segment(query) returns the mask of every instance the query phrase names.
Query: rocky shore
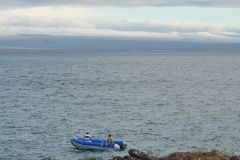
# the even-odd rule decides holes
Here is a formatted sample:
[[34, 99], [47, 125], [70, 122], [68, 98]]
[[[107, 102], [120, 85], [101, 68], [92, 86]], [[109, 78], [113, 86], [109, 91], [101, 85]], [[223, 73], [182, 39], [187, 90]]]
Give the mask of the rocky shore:
[[[240, 160], [240, 156], [227, 155], [216, 150], [213, 150], [209, 152], [198, 150], [200, 151], [192, 152], [176, 152], [164, 157], [159, 157], [151, 156], [147, 154], [136, 149], [130, 149], [128, 152], [129, 155], [123, 156], [125, 157], [117, 156], [113, 157], [113, 160]], [[85, 158], [85, 160], [97, 160], [99, 159], [93, 158]], [[45, 158], [41, 160], [52, 160], [49, 158]]]
[[[223, 154], [220, 152], [216, 150], [214, 150], [210, 152], [201, 151], [191, 152], [177, 152], [167, 155], [169, 156], [164, 157], [160, 157], [150, 156], [147, 154], [136, 149], [130, 149], [128, 152], [129, 155], [123, 156], [125, 157], [117, 156], [113, 157], [113, 160], [240, 160], [240, 156], [232, 156]], [[84, 160], [96, 160], [98, 159], [92, 158], [87, 158]]]

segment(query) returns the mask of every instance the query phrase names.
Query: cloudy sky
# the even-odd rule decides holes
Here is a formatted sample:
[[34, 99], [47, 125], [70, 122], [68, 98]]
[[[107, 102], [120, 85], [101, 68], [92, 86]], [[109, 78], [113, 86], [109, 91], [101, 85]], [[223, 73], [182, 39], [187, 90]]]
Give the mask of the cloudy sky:
[[23, 35], [39, 35], [62, 36], [76, 36], [99, 37], [110, 37], [130, 39], [136, 38], [147, 39], [153, 39], [181, 41], [206, 41], [234, 43], [240, 43], [240, 0], [148, 0], [59, 0], [0, 0], [0, 37], [17, 37]]

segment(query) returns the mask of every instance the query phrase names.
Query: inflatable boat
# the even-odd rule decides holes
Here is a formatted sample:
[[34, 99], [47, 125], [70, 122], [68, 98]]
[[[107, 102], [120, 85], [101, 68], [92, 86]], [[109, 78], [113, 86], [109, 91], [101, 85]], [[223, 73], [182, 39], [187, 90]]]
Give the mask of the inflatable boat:
[[108, 141], [94, 138], [91, 139], [91, 141], [85, 141], [85, 138], [77, 137], [75, 137], [70, 140], [70, 141], [72, 145], [80, 149], [100, 149], [104, 150], [108, 149], [115, 150], [120, 150], [118, 149], [127, 147], [127, 143], [125, 141], [121, 140], [114, 140], [114, 142], [112, 143], [108, 143], [106, 142]]

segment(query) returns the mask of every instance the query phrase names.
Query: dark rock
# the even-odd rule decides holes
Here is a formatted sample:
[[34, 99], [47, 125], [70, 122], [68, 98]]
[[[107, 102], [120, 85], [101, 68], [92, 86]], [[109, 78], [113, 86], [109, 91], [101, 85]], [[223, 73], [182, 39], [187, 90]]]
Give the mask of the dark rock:
[[96, 160], [98, 159], [92, 158], [85, 158], [85, 160]]
[[222, 155], [221, 152], [217, 151], [218, 150], [213, 150], [210, 152], [177, 152], [170, 154], [167, 156], [158, 158], [154, 156], [148, 156], [147, 154], [136, 149], [131, 149], [127, 152], [130, 154], [123, 157], [116, 157], [112, 160], [240, 160], [240, 156], [234, 156]]
[[187, 160], [198, 160], [198, 157], [197, 156], [190, 153], [185, 153], [186, 157], [187, 155]]
[[185, 154], [182, 152], [176, 152], [169, 155], [169, 160], [187, 160], [187, 158], [186, 154]]
[[126, 156], [124, 156], [123, 159], [126, 160], [134, 160], [134, 158], [128, 155]]
[[115, 160], [123, 160], [125, 159], [119, 156], [116, 156], [112, 159]]
[[149, 156], [145, 153], [143, 152], [141, 152], [141, 156], [140, 160], [150, 160]]
[[170, 158], [166, 157], [160, 157], [162, 158], [158, 158], [158, 160], [168, 160]]
[[141, 158], [141, 151], [140, 151], [136, 149], [130, 149], [129, 152], [128, 152], [131, 157], [135, 157], [139, 159]]
[[[221, 160], [230, 160], [229, 157], [226, 157], [224, 156], [219, 159]], [[240, 159], [239, 158], [239, 160], [240, 160]]]
[[130, 151], [128, 152], [131, 157], [136, 158], [142, 160], [150, 160], [149, 156], [147, 154], [136, 149], [130, 149], [132, 150], [128, 150]]
[[240, 156], [233, 156], [229, 158], [231, 159], [229, 160], [240, 160]]

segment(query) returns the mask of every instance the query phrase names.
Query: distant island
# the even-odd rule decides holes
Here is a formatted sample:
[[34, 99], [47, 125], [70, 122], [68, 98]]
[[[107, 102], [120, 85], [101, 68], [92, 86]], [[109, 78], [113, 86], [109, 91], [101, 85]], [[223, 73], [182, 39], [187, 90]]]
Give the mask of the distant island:
[[150, 40], [142, 39], [126, 39], [106, 37], [105, 38], [93, 37], [85, 37], [63, 36], [31, 36], [23, 35], [18, 37], [0, 37], [0, 52], [14, 52], [18, 51], [33, 52], [68, 52], [91, 51], [156, 51], [164, 51], [195, 50], [211, 50], [215, 51], [224, 50], [229, 51], [240, 50], [240, 43], [235, 42], [229, 43], [222, 42], [204, 41], [193, 41], [189, 40], [181, 41], [165, 40], [167, 39], [158, 40], [148, 39]]

